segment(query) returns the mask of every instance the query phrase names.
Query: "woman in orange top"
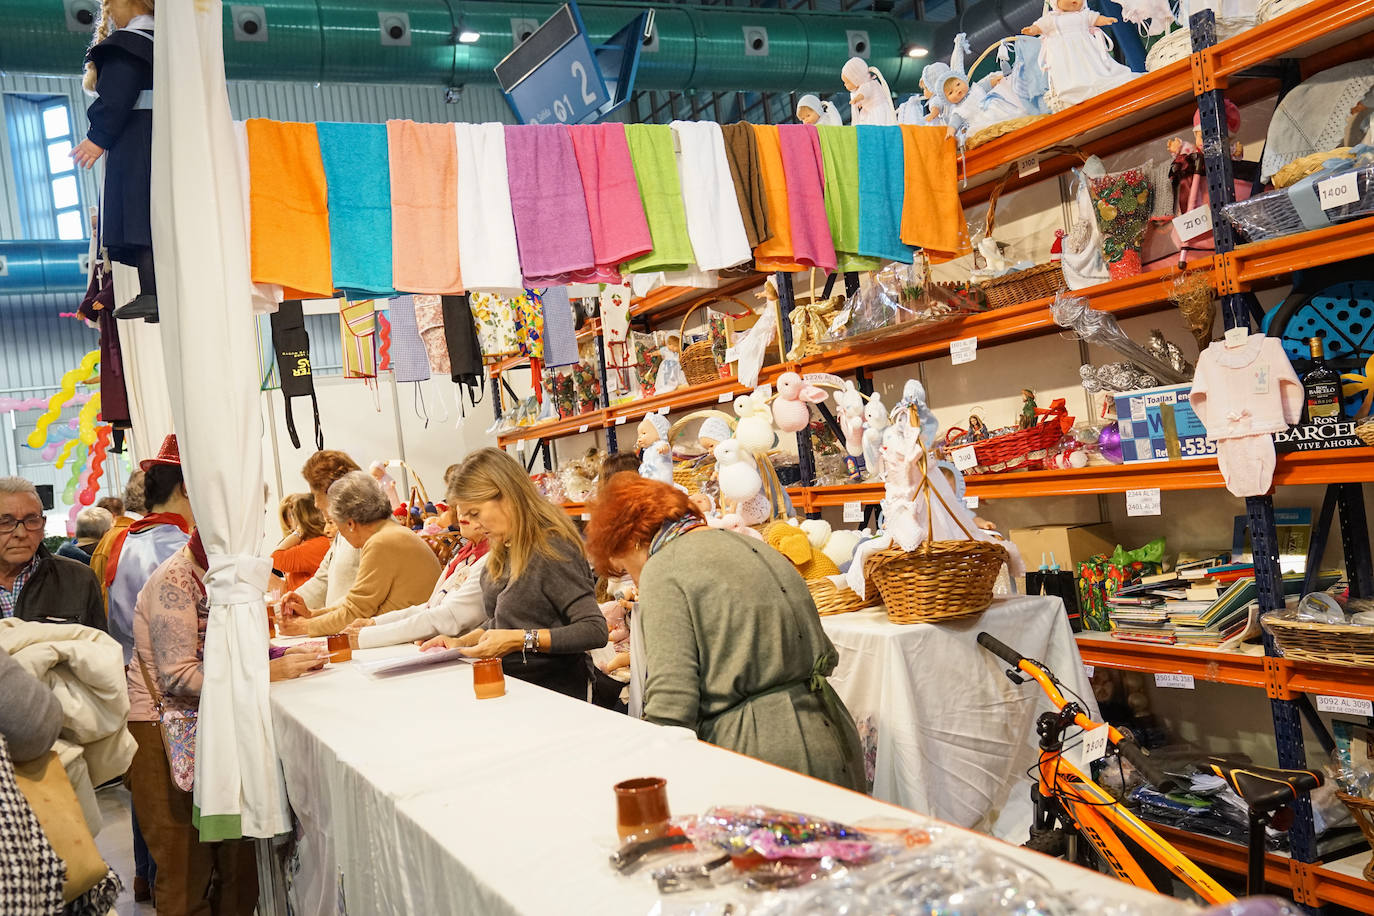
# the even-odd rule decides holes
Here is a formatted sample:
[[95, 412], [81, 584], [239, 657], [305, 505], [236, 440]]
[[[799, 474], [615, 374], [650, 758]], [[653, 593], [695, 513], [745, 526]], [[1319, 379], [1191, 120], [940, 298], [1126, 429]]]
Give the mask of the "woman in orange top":
[[326, 534], [326, 522], [309, 494], [294, 494], [285, 498], [282, 510], [283, 526], [289, 529], [272, 554], [273, 569], [285, 577], [284, 591], [293, 591], [313, 577], [331, 544], [330, 536]]

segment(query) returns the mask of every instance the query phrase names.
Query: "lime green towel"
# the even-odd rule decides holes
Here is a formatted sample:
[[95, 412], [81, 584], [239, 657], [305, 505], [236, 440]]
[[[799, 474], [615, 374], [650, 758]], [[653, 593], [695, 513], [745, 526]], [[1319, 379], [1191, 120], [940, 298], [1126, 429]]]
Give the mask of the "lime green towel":
[[671, 128], [666, 125], [626, 125], [625, 133], [653, 245], [652, 251], [626, 262], [623, 271], [631, 273], [645, 273], [688, 270], [694, 261], [694, 253], [689, 239]]
[[824, 201], [837, 259], [837, 271], [844, 272], [876, 270], [880, 266], [881, 259], [859, 256], [860, 223], [858, 149], [857, 127], [851, 126], [818, 126], [817, 131], [821, 149], [824, 172]]

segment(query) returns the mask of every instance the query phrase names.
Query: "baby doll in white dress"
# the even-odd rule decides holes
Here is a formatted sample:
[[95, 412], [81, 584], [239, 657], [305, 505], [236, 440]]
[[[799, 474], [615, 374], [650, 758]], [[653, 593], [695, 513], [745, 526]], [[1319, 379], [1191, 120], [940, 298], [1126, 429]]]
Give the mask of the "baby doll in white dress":
[[1052, 110], [1059, 111], [1130, 81], [1138, 75], [1111, 57], [1106, 37], [1100, 27], [1113, 24], [1118, 20], [1085, 8], [1085, 0], [1048, 0], [1046, 11], [1034, 24], [1021, 30], [1023, 34], [1042, 37], [1040, 61], [1049, 78], [1049, 90], [1046, 97]]
[[842, 82], [850, 92], [851, 125], [896, 125], [898, 121], [890, 90], [880, 72], [860, 57], [852, 57], [844, 65], [841, 72]]

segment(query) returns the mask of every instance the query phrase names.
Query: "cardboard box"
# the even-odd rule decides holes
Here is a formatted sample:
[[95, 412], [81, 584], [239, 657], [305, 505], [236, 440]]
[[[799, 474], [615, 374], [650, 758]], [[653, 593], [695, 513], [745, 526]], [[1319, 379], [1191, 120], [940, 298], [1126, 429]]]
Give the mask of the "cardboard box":
[[1124, 461], [1128, 463], [1201, 458], [1216, 455], [1216, 444], [1207, 437], [1205, 428], [1190, 407], [1191, 384], [1180, 384], [1117, 394], [1115, 400]]
[[1048, 525], [1010, 529], [1009, 537], [1017, 547], [1028, 570], [1037, 570], [1042, 562], [1049, 563], [1050, 553], [1054, 555], [1054, 562], [1062, 569], [1074, 571], [1078, 563], [1100, 554], [1111, 554], [1118, 544], [1110, 523], [1083, 525]]

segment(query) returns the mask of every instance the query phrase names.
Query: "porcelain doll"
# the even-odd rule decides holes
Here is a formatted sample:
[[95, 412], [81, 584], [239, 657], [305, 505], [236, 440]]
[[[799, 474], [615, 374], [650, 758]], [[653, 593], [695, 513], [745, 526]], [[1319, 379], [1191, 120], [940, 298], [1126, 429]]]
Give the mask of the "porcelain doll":
[[1087, 8], [1084, 0], [1048, 0], [1044, 14], [1032, 25], [1021, 30], [1023, 34], [1042, 38], [1040, 62], [1049, 77], [1048, 99], [1051, 109], [1059, 111], [1132, 80], [1137, 74], [1110, 56], [1106, 35], [1100, 30], [1102, 26], [1114, 24], [1117, 20]]
[[677, 336], [670, 336], [664, 346], [660, 348], [659, 353], [662, 359], [657, 376], [655, 387], [655, 394], [664, 394], [687, 386], [687, 381], [681, 363], [681, 339]]
[[843, 122], [839, 113], [833, 104], [828, 101], [821, 101], [814, 93], [802, 96], [797, 105], [796, 114], [797, 119], [805, 124], [821, 126], [842, 126]]
[[642, 451], [641, 464], [638, 470], [641, 476], [669, 484], [673, 484], [671, 450], [668, 440], [669, 426], [667, 419], [659, 414], [650, 414], [643, 419], [639, 425], [636, 447]]
[[841, 78], [845, 87], [850, 93], [851, 116], [850, 121], [852, 125], [897, 125], [897, 117], [890, 90], [880, 71], [859, 57], [851, 57], [844, 65], [841, 72]]
[[940, 108], [944, 121], [961, 141], [983, 129], [997, 123], [1027, 116], [1036, 113], [1028, 102], [1018, 95], [1015, 82], [999, 71], [972, 83], [964, 69], [964, 54], [968, 49], [965, 37], [961, 32], [956, 38], [948, 70], [941, 76], [935, 75], [936, 82], [930, 84], [933, 98], [939, 98], [933, 105]]

